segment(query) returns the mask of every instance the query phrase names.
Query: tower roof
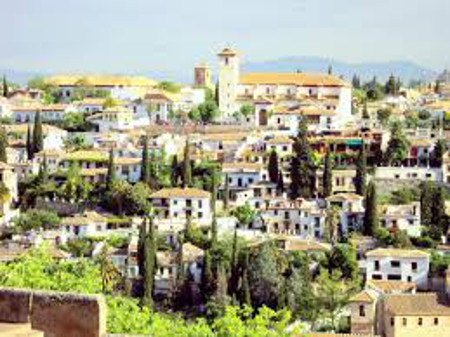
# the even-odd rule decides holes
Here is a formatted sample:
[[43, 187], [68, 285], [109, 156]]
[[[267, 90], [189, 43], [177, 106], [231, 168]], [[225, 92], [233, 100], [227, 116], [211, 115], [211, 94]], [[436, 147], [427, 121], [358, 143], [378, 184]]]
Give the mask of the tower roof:
[[222, 56], [236, 56], [237, 54], [237, 52], [230, 48], [225, 48], [217, 55]]

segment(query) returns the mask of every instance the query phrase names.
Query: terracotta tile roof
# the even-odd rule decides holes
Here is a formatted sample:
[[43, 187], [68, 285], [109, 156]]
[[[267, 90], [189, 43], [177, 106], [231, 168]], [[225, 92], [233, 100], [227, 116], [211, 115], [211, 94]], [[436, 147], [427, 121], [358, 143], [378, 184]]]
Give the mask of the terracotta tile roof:
[[395, 316], [450, 316], [450, 304], [444, 294], [430, 293], [421, 293], [417, 294], [404, 294], [386, 295], [385, 306], [386, 311]]
[[416, 283], [412, 282], [399, 281], [379, 280], [372, 280], [372, 279], [367, 281], [367, 284], [366, 284], [368, 288], [376, 290], [386, 294], [398, 292], [408, 292], [417, 288], [417, 287]]
[[222, 56], [236, 56], [237, 54], [237, 52], [230, 48], [225, 48], [217, 55]]
[[303, 73], [248, 73], [240, 75], [240, 83], [252, 85], [263, 84], [288, 85], [307, 86], [315, 87], [316, 86], [323, 86], [340, 87], [349, 86], [348, 83], [335, 76], [325, 74]]
[[379, 248], [374, 250], [373, 250], [366, 253], [367, 258], [368, 257], [383, 257], [406, 258], [429, 258], [430, 255], [426, 252], [420, 250], [412, 249], [393, 249], [395, 248], [389, 249]]
[[290, 138], [285, 136], [277, 136], [277, 137], [266, 140], [266, 143], [273, 144], [283, 144], [287, 143], [291, 144], [295, 142]]
[[66, 153], [63, 158], [64, 160], [71, 161], [87, 161], [106, 162], [109, 160], [109, 156], [108, 152], [104, 151], [90, 150], [78, 150], [80, 151], [69, 152], [71, 153]]
[[158, 191], [151, 195], [151, 198], [164, 198], [185, 197], [210, 198], [210, 192], [195, 188], [166, 188]]
[[363, 200], [363, 197], [357, 194], [353, 193], [341, 193], [330, 196], [326, 199], [329, 201], [340, 201], [344, 200], [357, 201]]
[[352, 302], [361, 302], [372, 303], [376, 301], [376, 295], [372, 293], [373, 292], [366, 290], [364, 290], [359, 293], [351, 297], [350, 300]]

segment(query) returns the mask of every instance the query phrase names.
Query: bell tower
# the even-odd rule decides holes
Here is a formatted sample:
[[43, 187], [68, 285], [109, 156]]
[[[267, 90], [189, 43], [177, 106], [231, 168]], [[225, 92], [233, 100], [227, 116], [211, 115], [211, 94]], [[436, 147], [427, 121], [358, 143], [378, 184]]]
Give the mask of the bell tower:
[[239, 58], [237, 53], [233, 50], [229, 48], [225, 48], [218, 54], [219, 68], [218, 86], [219, 96], [219, 109], [226, 115], [221, 117], [227, 117], [234, 113], [238, 108], [236, 102], [239, 79]]

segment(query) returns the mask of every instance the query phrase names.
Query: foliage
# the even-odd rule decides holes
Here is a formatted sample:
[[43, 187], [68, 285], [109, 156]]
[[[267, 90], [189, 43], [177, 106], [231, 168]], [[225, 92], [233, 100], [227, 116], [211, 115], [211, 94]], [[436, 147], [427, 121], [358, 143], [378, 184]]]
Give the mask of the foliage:
[[388, 108], [384, 109], [381, 109], [377, 111], [377, 118], [380, 123], [384, 126], [388, 125], [389, 120], [392, 114], [392, 110]]
[[332, 193], [333, 186], [332, 179], [333, 179], [332, 175], [333, 165], [332, 156], [329, 150], [326, 155], [324, 160], [323, 181], [323, 197], [327, 197], [331, 195]]
[[389, 199], [389, 203], [395, 205], [400, 205], [409, 204], [412, 202], [421, 200], [420, 199], [420, 195], [421, 191], [420, 188], [414, 187], [404, 187], [402, 188], [392, 192]]
[[272, 150], [269, 157], [268, 168], [269, 178], [272, 183], [277, 183], [278, 179], [279, 172], [278, 157], [277, 152], [274, 150]]
[[361, 144], [361, 148], [356, 165], [357, 166], [356, 171], [355, 183], [356, 193], [362, 196], [366, 196], [367, 172], [367, 162], [366, 147], [364, 139], [363, 139]]
[[35, 154], [43, 150], [43, 130], [41, 118], [40, 111], [38, 110], [35, 115], [34, 126], [32, 141], [33, 154]]
[[51, 229], [56, 228], [57, 225], [60, 224], [60, 219], [55, 212], [37, 209], [31, 209], [21, 215], [13, 220], [17, 228], [22, 232], [26, 232], [31, 230], [44, 229]]
[[242, 105], [239, 111], [239, 112], [243, 117], [247, 118], [253, 114], [255, 110], [253, 106], [249, 104], [246, 104]]
[[157, 88], [171, 93], [178, 93], [181, 89], [182, 88], [178, 85], [172, 82], [166, 81], [162, 81], [158, 83]]
[[7, 156], [6, 149], [8, 145], [8, 141], [6, 133], [7, 132], [3, 129], [5, 128], [0, 127], [0, 162], [2, 162], [6, 163], [7, 161]]
[[450, 257], [441, 255], [435, 251], [431, 251], [430, 267], [430, 271], [433, 275], [440, 276], [444, 276], [446, 271], [450, 265]]
[[249, 204], [245, 204], [244, 206], [239, 206], [233, 211], [233, 215], [237, 218], [237, 220], [239, 227], [243, 228], [247, 228], [252, 222], [255, 218], [256, 214], [254, 210]]
[[378, 227], [378, 215], [377, 206], [378, 208], [376, 187], [374, 183], [370, 182], [368, 186], [365, 202], [364, 226], [363, 231], [365, 235], [369, 236], [374, 235]]
[[388, 147], [385, 154], [386, 162], [390, 165], [399, 166], [407, 158], [409, 149], [409, 142], [404, 134], [400, 123], [396, 122], [391, 125], [391, 137], [388, 143]]

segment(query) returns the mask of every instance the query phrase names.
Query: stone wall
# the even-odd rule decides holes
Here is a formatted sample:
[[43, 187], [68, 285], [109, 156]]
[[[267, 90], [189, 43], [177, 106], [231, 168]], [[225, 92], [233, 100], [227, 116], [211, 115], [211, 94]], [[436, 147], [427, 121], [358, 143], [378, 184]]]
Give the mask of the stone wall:
[[43, 331], [46, 337], [102, 337], [106, 332], [106, 306], [103, 296], [80, 295], [68, 293], [46, 292], [38, 292], [23, 290], [0, 288], [0, 322], [17, 323], [23, 323], [30, 322], [33, 329]]

